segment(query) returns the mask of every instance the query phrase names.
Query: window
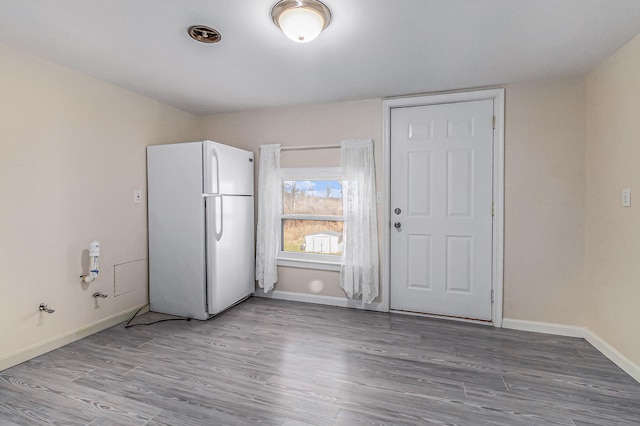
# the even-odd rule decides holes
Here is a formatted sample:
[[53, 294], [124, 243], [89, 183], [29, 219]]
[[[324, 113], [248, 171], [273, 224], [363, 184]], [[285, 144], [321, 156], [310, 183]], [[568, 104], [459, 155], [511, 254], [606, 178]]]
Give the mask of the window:
[[281, 246], [278, 258], [278, 265], [323, 269], [338, 270], [343, 246], [344, 226], [341, 168], [308, 168], [300, 169], [282, 168]]

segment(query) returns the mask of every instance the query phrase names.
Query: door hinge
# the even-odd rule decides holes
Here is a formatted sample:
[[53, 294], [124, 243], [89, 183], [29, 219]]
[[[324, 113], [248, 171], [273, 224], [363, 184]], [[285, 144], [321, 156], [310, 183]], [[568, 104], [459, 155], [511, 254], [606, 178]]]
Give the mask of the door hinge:
[[492, 204], [492, 217], [496, 216], [495, 215], [495, 204]]
[[494, 291], [492, 288], [491, 293], [491, 301], [493, 304], [494, 300]]
[[495, 114], [492, 118], [492, 128], [495, 129], [496, 127], [496, 118]]

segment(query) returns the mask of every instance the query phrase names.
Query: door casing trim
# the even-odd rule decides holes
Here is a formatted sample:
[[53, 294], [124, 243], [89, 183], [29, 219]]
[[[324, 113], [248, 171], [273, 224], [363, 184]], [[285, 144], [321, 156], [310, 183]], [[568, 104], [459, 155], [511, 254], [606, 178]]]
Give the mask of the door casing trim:
[[390, 311], [390, 234], [391, 230], [390, 221], [391, 161], [390, 154], [391, 132], [390, 119], [392, 110], [397, 108], [466, 102], [482, 100], [493, 100], [495, 121], [495, 128], [493, 142], [493, 200], [495, 208], [493, 223], [492, 290], [493, 288], [492, 322], [495, 327], [501, 327], [503, 319], [504, 235], [504, 120], [505, 88], [492, 88], [479, 90], [421, 95], [383, 99], [383, 222], [386, 227], [383, 232], [381, 275], [381, 310]]

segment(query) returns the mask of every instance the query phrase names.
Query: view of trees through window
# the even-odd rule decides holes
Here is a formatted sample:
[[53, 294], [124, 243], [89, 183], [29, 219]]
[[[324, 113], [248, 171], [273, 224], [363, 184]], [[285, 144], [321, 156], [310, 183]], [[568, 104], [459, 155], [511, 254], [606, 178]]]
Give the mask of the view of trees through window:
[[[341, 255], [342, 251], [343, 225], [342, 182], [337, 180], [283, 180], [283, 196], [282, 247], [283, 251], [322, 254]], [[305, 219], [298, 219], [293, 215], [303, 215]]]

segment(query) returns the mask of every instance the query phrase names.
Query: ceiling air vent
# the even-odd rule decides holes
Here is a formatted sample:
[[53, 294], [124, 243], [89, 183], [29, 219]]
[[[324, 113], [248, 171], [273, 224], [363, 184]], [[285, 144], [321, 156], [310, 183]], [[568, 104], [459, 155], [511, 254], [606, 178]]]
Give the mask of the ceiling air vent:
[[221, 34], [216, 30], [210, 27], [202, 25], [194, 25], [196, 26], [191, 26], [188, 30], [190, 37], [197, 41], [204, 43], [218, 43], [221, 39]]

